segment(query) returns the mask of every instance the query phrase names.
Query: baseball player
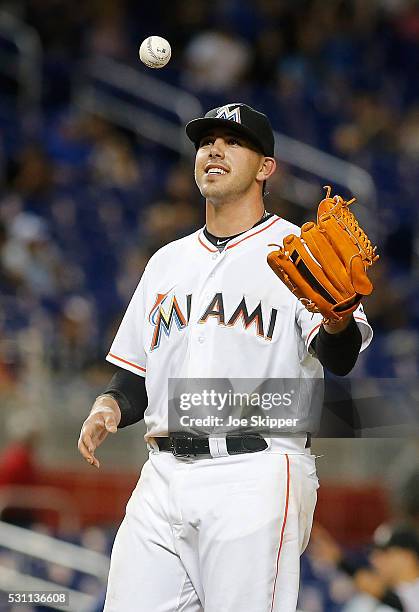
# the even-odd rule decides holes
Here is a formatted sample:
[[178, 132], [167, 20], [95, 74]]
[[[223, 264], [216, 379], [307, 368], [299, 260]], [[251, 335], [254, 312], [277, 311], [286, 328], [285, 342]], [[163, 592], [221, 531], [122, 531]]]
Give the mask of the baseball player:
[[79, 451], [90, 464], [100, 467], [94, 451], [111, 432], [144, 419], [147, 427], [145, 438], [150, 454], [131, 497], [114, 543], [105, 606], [105, 612], [287, 612], [296, 611], [299, 583], [299, 558], [309, 539], [318, 486], [314, 458], [310, 453], [310, 432], [304, 431], [285, 437], [237, 436], [179, 438], [168, 431], [168, 379], [214, 378], [322, 378], [324, 365], [338, 375], [350, 372], [360, 351], [369, 345], [373, 333], [358, 301], [347, 314], [325, 317], [319, 312], [309, 312], [286, 284], [280, 282], [266, 262], [273, 245], [301, 229], [264, 209], [264, 184], [275, 173], [274, 136], [267, 116], [242, 103], [232, 103], [213, 110], [186, 125], [186, 133], [196, 147], [195, 180], [206, 204], [206, 227], [161, 248], [151, 257], [128, 308], [106, 359], [118, 368], [105, 392], [97, 398], [80, 432]]

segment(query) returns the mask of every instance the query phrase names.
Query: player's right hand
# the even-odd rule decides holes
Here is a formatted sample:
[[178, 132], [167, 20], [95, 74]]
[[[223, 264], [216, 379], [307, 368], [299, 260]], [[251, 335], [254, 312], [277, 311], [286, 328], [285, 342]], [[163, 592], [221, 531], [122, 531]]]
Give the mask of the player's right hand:
[[109, 433], [116, 433], [121, 417], [120, 409], [116, 400], [111, 395], [104, 395], [98, 397], [95, 401], [89, 415], [84, 422], [82, 426], [78, 442], [78, 449], [81, 454], [89, 464], [99, 468], [100, 464], [94, 454], [96, 449], [105, 439]]

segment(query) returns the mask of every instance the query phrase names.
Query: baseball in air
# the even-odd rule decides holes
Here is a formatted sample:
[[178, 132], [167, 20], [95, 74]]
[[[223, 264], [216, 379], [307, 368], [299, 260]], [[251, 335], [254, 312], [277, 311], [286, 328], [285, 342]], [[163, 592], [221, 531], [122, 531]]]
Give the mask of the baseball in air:
[[167, 40], [159, 36], [150, 36], [142, 42], [139, 51], [139, 56], [142, 62], [147, 66], [154, 69], [161, 68], [167, 65], [171, 57], [171, 46]]

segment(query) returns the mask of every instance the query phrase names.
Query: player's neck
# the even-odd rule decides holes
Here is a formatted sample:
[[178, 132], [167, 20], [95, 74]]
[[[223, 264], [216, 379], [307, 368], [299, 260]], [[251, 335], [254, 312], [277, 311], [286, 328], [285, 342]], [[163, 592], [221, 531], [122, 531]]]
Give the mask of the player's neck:
[[254, 226], [260, 219], [264, 212], [264, 204], [262, 199], [258, 199], [249, 204], [248, 202], [230, 202], [219, 205], [215, 205], [207, 200], [206, 205], [206, 226], [209, 232], [214, 235], [220, 237], [235, 235], [246, 231]]

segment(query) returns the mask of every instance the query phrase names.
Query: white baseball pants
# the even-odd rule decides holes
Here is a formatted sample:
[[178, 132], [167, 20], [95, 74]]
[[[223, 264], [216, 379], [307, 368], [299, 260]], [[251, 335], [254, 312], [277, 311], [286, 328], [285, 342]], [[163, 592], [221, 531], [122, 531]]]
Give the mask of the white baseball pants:
[[267, 451], [225, 457], [177, 459], [171, 453], [151, 451], [149, 459], [144, 466], [138, 483], [127, 505], [126, 514], [114, 541], [104, 612], [295, 612], [298, 598], [300, 556], [308, 542], [316, 500], [318, 484], [313, 456], [307, 452], [300, 454], [284, 454]]

